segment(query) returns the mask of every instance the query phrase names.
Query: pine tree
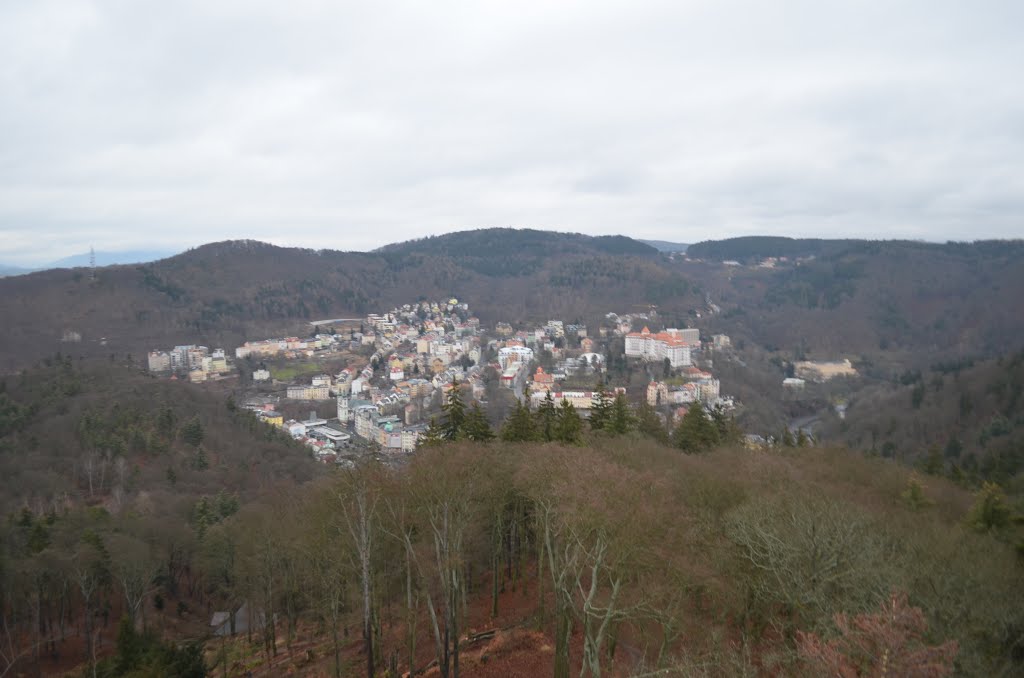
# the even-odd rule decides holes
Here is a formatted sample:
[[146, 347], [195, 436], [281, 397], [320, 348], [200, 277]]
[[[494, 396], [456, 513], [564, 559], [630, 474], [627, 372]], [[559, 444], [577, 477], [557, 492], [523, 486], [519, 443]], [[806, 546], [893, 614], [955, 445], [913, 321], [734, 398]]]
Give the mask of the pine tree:
[[1006, 495], [998, 484], [991, 482], [985, 482], [982, 487], [976, 494], [976, 500], [969, 512], [966, 521], [969, 526], [981, 532], [998, 530], [1009, 525], [1013, 517], [1013, 512], [1008, 504]]
[[545, 441], [552, 441], [554, 438], [554, 432], [556, 413], [554, 401], [550, 391], [548, 391], [546, 397], [542, 400], [538, 409], [536, 418], [538, 434], [539, 439]]
[[687, 453], [696, 453], [706, 451], [716, 446], [719, 441], [718, 432], [712, 421], [706, 414], [700, 402], [695, 402], [680, 422], [674, 433], [674, 440], [675, 446]]
[[636, 427], [639, 432], [654, 439], [666, 444], [670, 441], [668, 431], [652, 405], [643, 400], [636, 411], [635, 417]]
[[929, 447], [927, 455], [918, 463], [919, 467], [926, 473], [931, 475], [942, 476], [945, 470], [945, 462], [938, 444], [934, 444]]
[[442, 408], [446, 416], [446, 420], [443, 426], [443, 437], [447, 440], [457, 440], [463, 437], [466, 415], [465, 405], [462, 400], [458, 380], [453, 380], [451, 389], [448, 394], [447, 399]]
[[512, 412], [503, 424], [500, 434], [501, 439], [508, 442], [528, 442], [537, 440], [538, 436], [536, 423], [528, 406], [521, 402], [517, 402]]
[[788, 426], [785, 426], [780, 439], [782, 447], [795, 447], [795, 442], [791, 432]]
[[593, 403], [590, 415], [590, 426], [592, 430], [604, 430], [608, 424], [611, 417], [612, 401], [611, 396], [605, 386], [603, 379], [599, 378], [595, 388], [593, 399]]
[[555, 437], [559, 442], [576, 445], [582, 443], [583, 426], [581, 418], [576, 409], [568, 400], [563, 398], [562, 402], [557, 411], [555, 426]]
[[198, 447], [192, 461], [193, 468], [197, 470], [205, 470], [209, 468], [209, 462], [203, 447]]
[[463, 436], [465, 439], [477, 442], [485, 442], [494, 439], [495, 436], [492, 430], [485, 414], [478, 403], [474, 402], [466, 416], [463, 427]]
[[[721, 406], [717, 406], [709, 412], [710, 417], [718, 433], [718, 444], [722, 445], [739, 443], [742, 437], [742, 432], [737, 425], [734, 419], [726, 414]], [[805, 444], [809, 444], [810, 441], [805, 438]]]
[[441, 445], [445, 441], [445, 436], [443, 427], [439, 425], [435, 417], [432, 417], [429, 425], [426, 431], [418, 437], [417, 447], [432, 447]]
[[203, 428], [198, 416], [195, 416], [182, 427], [181, 434], [183, 441], [194, 447], [198, 447], [202, 441], [204, 433]]
[[607, 430], [614, 435], [624, 435], [634, 428], [635, 422], [627, 401], [624, 395], [620, 393], [615, 398], [612, 405], [610, 418], [606, 427]]

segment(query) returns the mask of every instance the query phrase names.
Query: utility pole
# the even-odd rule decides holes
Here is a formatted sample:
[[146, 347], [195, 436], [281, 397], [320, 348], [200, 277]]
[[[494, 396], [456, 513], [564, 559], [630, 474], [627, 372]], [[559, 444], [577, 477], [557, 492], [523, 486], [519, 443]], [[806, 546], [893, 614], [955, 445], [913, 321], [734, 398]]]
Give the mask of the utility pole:
[[96, 276], [96, 269], [95, 252], [93, 247], [91, 245], [90, 250], [90, 280], [95, 282]]

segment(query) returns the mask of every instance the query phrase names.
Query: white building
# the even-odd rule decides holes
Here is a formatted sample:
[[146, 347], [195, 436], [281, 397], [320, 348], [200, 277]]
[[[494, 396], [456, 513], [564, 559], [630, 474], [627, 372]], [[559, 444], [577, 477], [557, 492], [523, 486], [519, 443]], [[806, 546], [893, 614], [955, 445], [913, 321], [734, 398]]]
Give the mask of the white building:
[[498, 358], [501, 369], [504, 370], [511, 365], [518, 363], [528, 363], [533, 360], [534, 356], [533, 350], [529, 348], [520, 346], [512, 346], [499, 349], [499, 354]]
[[167, 352], [161, 351], [153, 351], [148, 353], [148, 368], [150, 372], [166, 372], [171, 370], [171, 356]]
[[672, 367], [684, 367], [692, 364], [691, 352], [693, 333], [696, 333], [697, 343], [699, 343], [699, 330], [685, 330], [671, 329], [654, 334], [645, 326], [641, 332], [627, 334], [625, 340], [625, 356], [630, 357], [636, 357], [651, 361], [661, 361], [668, 358]]

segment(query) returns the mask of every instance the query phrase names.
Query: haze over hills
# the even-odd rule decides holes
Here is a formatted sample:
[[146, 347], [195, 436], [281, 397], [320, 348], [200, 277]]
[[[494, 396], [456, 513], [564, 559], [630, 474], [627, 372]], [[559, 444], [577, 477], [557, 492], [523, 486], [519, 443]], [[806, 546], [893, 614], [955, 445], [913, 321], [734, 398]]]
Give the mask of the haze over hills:
[[689, 245], [687, 244], [658, 240], [640, 240], [645, 244], [652, 246], [662, 252], [677, 253], [686, 253]]
[[33, 267], [17, 266], [0, 263], [0, 276], [21, 275], [33, 272], [59, 268], [70, 268], [91, 266], [94, 255], [96, 266], [102, 266], [123, 265], [139, 263], [146, 263], [174, 255], [177, 252], [170, 250], [126, 250], [124, 251], [96, 251], [92, 253], [87, 252], [73, 255], [59, 259], [49, 263]]

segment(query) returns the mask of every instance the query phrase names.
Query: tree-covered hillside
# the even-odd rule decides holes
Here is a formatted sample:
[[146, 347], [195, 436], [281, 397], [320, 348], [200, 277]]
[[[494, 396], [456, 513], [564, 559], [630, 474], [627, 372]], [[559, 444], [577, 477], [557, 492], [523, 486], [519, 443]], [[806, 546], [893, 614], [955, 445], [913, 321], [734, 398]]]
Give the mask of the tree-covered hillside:
[[[667, 266], [653, 248], [625, 238], [492, 229], [397, 245], [376, 253], [351, 253], [284, 248], [248, 241], [210, 244], [152, 264], [101, 268], [94, 280], [86, 270], [55, 270], [0, 280], [0, 309], [9, 329], [0, 336], [0, 371], [10, 371], [59, 350], [96, 355], [111, 351], [140, 354], [156, 346], [194, 343], [231, 348], [249, 339], [308, 331], [308, 321], [322, 318], [357, 317], [416, 300], [459, 297], [487, 322], [534, 320], [562, 317], [568, 320], [600, 317], [610, 310], [654, 303], [683, 314], [700, 302], [686, 275]], [[81, 342], [71, 346], [60, 343], [68, 330], [81, 334]]]
[[877, 384], [860, 392], [850, 401], [845, 420], [830, 419], [824, 433], [830, 439], [858, 449], [916, 464], [934, 474], [999, 482], [1020, 495], [1024, 492], [1024, 351], [996, 359], [936, 364], [927, 369], [906, 372], [891, 382]]
[[1024, 312], [1024, 247], [1020, 241], [937, 245], [909, 242], [859, 242], [806, 262], [781, 264], [772, 268], [679, 264], [688, 273], [699, 276], [723, 312], [708, 322], [716, 328], [784, 353], [826, 359], [843, 356], [888, 366], [901, 360], [917, 370], [937, 361], [967, 355], [993, 357], [1021, 347]]

